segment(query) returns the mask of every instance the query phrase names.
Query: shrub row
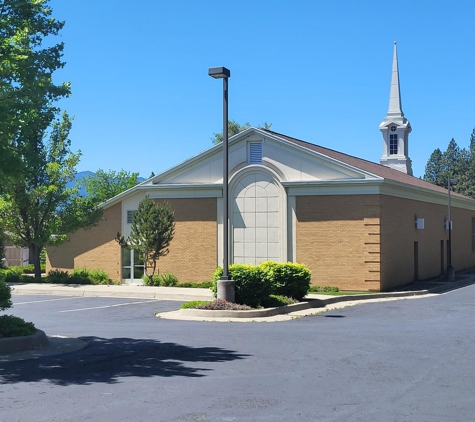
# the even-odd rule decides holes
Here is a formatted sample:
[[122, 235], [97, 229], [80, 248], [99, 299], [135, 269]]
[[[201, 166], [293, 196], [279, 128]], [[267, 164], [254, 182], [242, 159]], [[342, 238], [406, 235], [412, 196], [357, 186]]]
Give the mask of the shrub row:
[[[243, 304], [253, 307], [266, 306], [271, 295], [284, 296], [297, 300], [301, 300], [308, 292], [310, 285], [311, 274], [309, 269], [305, 265], [296, 263], [279, 263], [268, 261], [258, 265], [234, 264], [229, 267], [229, 273], [231, 277], [235, 282], [235, 299], [236, 303]], [[219, 267], [213, 274], [213, 286], [211, 289], [217, 298], [217, 283], [223, 272], [223, 268]]]
[[[19, 274], [19, 275], [24, 274], [34, 274], [34, 264], [30, 264], [26, 266], [12, 266], [8, 267], [9, 270]], [[46, 265], [45, 264], [41, 264], [41, 272], [45, 274], [46, 269]]]
[[339, 288], [335, 286], [320, 286], [314, 285], [310, 287], [309, 292], [313, 293], [324, 292], [339, 292]]
[[163, 273], [165, 274], [157, 275], [153, 275], [151, 282], [149, 278], [145, 274], [142, 278], [144, 285], [149, 286], [175, 286], [178, 284], [178, 280], [176, 276], [174, 274], [170, 273]]
[[85, 269], [75, 269], [70, 275], [67, 271], [55, 270], [51, 270], [46, 277], [42, 277], [41, 279], [37, 279], [28, 275], [22, 274], [13, 271], [5, 270], [0, 271], [0, 281], [15, 283], [22, 282], [26, 283], [39, 282], [62, 284], [119, 284], [119, 282], [114, 282], [110, 280], [106, 272], [102, 270], [90, 270], [83, 268]]

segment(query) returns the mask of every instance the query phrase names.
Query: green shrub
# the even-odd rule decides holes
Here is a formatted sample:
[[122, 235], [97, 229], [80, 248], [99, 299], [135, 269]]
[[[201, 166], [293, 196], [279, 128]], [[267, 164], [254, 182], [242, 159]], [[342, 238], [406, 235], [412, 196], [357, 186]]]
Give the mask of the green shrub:
[[145, 275], [142, 276], [142, 278], [144, 285], [149, 286], [165, 286], [169, 287], [171, 286], [175, 286], [178, 284], [178, 280], [176, 276], [174, 274], [170, 273], [165, 273], [161, 275], [154, 274], [152, 278], [152, 282], [150, 282], [149, 278]]
[[160, 285], [163, 286], [169, 286], [167, 287], [176, 286], [178, 283], [178, 279], [174, 274], [170, 273], [165, 273], [159, 276], [161, 280], [160, 281]]
[[7, 269], [11, 272], [13, 272], [19, 275], [25, 274], [24, 273], [24, 269], [28, 267], [18, 266], [11, 266]]
[[50, 270], [48, 273], [47, 278], [47, 282], [51, 283], [64, 284], [68, 283], [70, 277], [68, 272], [67, 271], [55, 270]]
[[142, 277], [142, 278], [144, 285], [149, 286], [153, 286], [157, 287], [160, 286], [161, 282], [161, 280], [160, 276], [155, 274], [152, 276], [152, 280], [150, 281], [149, 277], [144, 274]]
[[85, 268], [77, 268], [79, 269], [74, 269], [72, 273], [66, 283], [71, 284], [93, 284], [91, 279], [89, 270]]
[[[229, 273], [232, 279], [235, 283], [235, 299], [236, 303], [246, 305], [253, 307], [257, 307], [261, 306], [262, 302], [267, 299], [272, 292], [272, 286], [270, 280], [263, 271], [262, 267], [258, 266], [241, 264], [234, 264], [229, 266]], [[215, 297], [217, 297], [217, 284], [223, 272], [222, 268], [219, 266], [213, 275], [213, 286], [211, 289]]]
[[208, 281], [206, 282], [200, 282], [202, 283], [196, 282], [187, 282], [179, 283], [175, 286], [177, 287], [194, 288], [212, 288], [213, 284], [213, 282], [212, 281]]
[[16, 272], [7, 272], [4, 280], [6, 282], [13, 283], [17, 283], [21, 281], [21, 279], [20, 274], [19, 274]]
[[207, 301], [193, 300], [195, 301], [191, 301], [183, 303], [180, 307], [180, 309], [193, 309], [198, 307], [199, 306], [205, 306], [212, 302], [211, 301]]
[[275, 307], [284, 306], [292, 304], [299, 302], [298, 301], [292, 298], [280, 295], [270, 295], [268, 298], [263, 301], [262, 306], [267, 308], [271, 307]]
[[273, 294], [300, 300], [307, 294], [310, 286], [311, 274], [309, 269], [303, 264], [287, 262], [288, 263], [280, 263], [269, 261], [259, 264], [268, 278], [272, 286], [272, 292]]
[[335, 286], [322, 286], [313, 285], [312, 287], [311, 285], [308, 291], [311, 293], [326, 292], [339, 292], [339, 288]]
[[109, 278], [107, 272], [103, 270], [88, 270], [89, 274], [89, 278], [93, 284], [107, 285], [113, 283]]
[[29, 322], [26, 322], [22, 319], [14, 316], [8, 315], [2, 315], [0, 318], [0, 338], [23, 336], [31, 335], [35, 333], [36, 329], [33, 323]]
[[6, 310], [12, 306], [11, 297], [11, 289], [4, 281], [0, 281], [0, 311]]

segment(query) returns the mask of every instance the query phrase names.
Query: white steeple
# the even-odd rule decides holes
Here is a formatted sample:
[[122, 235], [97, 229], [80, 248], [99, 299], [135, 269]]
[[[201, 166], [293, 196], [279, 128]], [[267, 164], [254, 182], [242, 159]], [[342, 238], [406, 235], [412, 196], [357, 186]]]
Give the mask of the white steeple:
[[389, 104], [387, 115], [379, 127], [383, 135], [383, 154], [380, 160], [380, 164], [393, 168], [408, 174], [412, 175], [412, 170], [411, 161], [408, 155], [408, 136], [412, 129], [408, 120], [405, 118], [402, 110], [399, 78], [396, 41], [394, 45], [392, 71]]

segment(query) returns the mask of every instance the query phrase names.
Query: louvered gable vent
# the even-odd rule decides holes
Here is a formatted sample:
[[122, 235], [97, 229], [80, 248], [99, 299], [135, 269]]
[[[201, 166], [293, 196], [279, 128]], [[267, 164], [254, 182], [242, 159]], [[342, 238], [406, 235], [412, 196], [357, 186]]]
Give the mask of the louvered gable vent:
[[131, 210], [128, 210], [127, 213], [127, 224], [132, 224], [133, 219], [133, 215], [135, 211]]
[[261, 164], [262, 162], [262, 142], [250, 142], [249, 145], [249, 164]]

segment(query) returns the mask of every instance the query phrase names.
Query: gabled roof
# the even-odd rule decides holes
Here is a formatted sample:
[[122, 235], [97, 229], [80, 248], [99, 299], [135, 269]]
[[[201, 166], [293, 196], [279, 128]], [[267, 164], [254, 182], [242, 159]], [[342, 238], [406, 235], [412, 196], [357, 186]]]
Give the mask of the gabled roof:
[[[442, 193], [447, 193], [447, 189], [425, 181], [397, 170], [372, 162], [317, 145], [294, 138], [266, 129], [261, 129], [271, 134], [300, 146], [325, 155], [362, 170], [376, 175], [385, 179], [412, 186]], [[452, 195], [462, 198], [467, 198], [460, 194], [453, 192]]]

